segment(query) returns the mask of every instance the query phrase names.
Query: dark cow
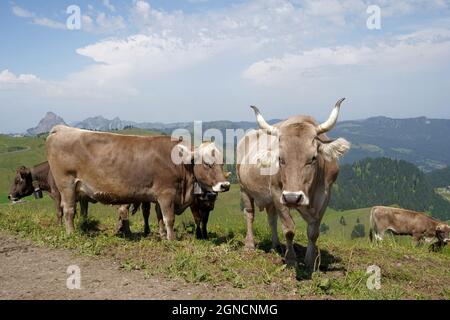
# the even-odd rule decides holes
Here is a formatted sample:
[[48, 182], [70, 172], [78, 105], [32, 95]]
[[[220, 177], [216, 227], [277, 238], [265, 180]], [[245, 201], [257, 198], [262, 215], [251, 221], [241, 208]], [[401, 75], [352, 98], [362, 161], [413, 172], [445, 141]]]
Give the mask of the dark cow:
[[[61, 206], [61, 197], [50, 170], [49, 162], [44, 162], [30, 168], [23, 166], [17, 168], [8, 199], [14, 202], [26, 197], [30, 196], [35, 193], [37, 195], [43, 191], [48, 193], [50, 197], [54, 200], [57, 213], [57, 220], [61, 225], [63, 213]], [[88, 203], [87, 199], [80, 199], [80, 204], [81, 212], [83, 216], [87, 215]]]
[[175, 213], [183, 211], [194, 202], [194, 187], [197, 182], [203, 189], [214, 192], [229, 191], [230, 185], [223, 173], [223, 155], [213, 143], [205, 143], [192, 151], [179, 140], [175, 141], [169, 136], [133, 136], [89, 131], [58, 125], [51, 130], [46, 142], [47, 157], [57, 186], [61, 194], [61, 201], [66, 221], [67, 233], [72, 233], [76, 199], [80, 194], [105, 204], [120, 204], [153, 202], [159, 205], [163, 222], [167, 230], [167, 239], [175, 240], [174, 227]]
[[[30, 168], [23, 166], [17, 168], [8, 199], [15, 202], [25, 197], [31, 196], [33, 193], [37, 198], [43, 191], [48, 193], [50, 197], [54, 200], [57, 214], [57, 220], [59, 224], [62, 224], [63, 211], [61, 205], [61, 196], [55, 183], [48, 161], [47, 161]], [[128, 215], [126, 211], [126, 207], [118, 207], [119, 217], [119, 224], [117, 228], [118, 232], [128, 234], [130, 233], [128, 219]], [[81, 216], [87, 219], [88, 211], [88, 202], [95, 203], [97, 202], [82, 196], [78, 198], [80, 205]]]
[[388, 230], [397, 235], [409, 235], [413, 237], [414, 241], [418, 244], [424, 240], [429, 242], [433, 240], [433, 238], [437, 239], [437, 246], [440, 247], [446, 243], [450, 242], [450, 226], [443, 222], [430, 217], [423, 213], [409, 210], [382, 206], [377, 206], [372, 208], [370, 215], [370, 223], [371, 227], [369, 236], [371, 241], [378, 240], [383, 240], [385, 232]]
[[240, 184], [242, 201], [247, 219], [247, 228], [246, 247], [255, 248], [253, 231], [254, 211], [256, 205], [261, 210], [266, 209], [272, 233], [273, 246], [278, 248], [279, 244], [277, 229], [277, 216], [281, 219], [286, 242], [285, 260], [288, 265], [297, 264], [293, 244], [295, 225], [290, 213], [290, 208], [298, 210], [308, 225], [307, 229], [308, 243], [305, 261], [307, 266], [314, 269], [320, 262], [316, 244], [319, 234], [319, 227], [331, 195], [331, 188], [339, 173], [338, 158], [350, 149], [350, 143], [344, 139], [330, 140], [325, 134], [335, 126], [343, 98], [337, 102], [328, 120], [321, 125], [309, 116], [294, 116], [273, 126], [267, 123], [257, 108], [253, 106], [260, 130], [254, 130], [245, 135], [238, 145], [237, 150], [237, 172]]

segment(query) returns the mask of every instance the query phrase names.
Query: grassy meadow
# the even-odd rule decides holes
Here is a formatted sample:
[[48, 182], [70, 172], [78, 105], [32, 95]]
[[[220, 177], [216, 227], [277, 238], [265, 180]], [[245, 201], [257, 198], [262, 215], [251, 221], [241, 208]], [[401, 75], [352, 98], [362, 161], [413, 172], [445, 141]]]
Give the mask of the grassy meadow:
[[[117, 214], [115, 206], [91, 205], [88, 222], [84, 222], [77, 216], [77, 231], [72, 236], [67, 236], [63, 227], [56, 224], [56, 216], [52, 200], [47, 196], [40, 200], [35, 200], [31, 197], [24, 203], [12, 205], [6, 199], [15, 167], [22, 165], [32, 165], [45, 160], [44, 138], [13, 138], [0, 136], [0, 231], [18, 235], [41, 246], [70, 249], [81, 255], [109, 257], [118, 261], [123, 269], [129, 271], [138, 270], [148, 277], [161, 277], [205, 285], [205, 291], [211, 286], [236, 291], [236, 298], [251, 297], [260, 299], [450, 299], [450, 250], [448, 246], [438, 253], [429, 252], [427, 246], [415, 247], [409, 237], [387, 237], [383, 244], [375, 245], [368, 242], [368, 219], [369, 209], [342, 211], [328, 210], [323, 221], [329, 227], [328, 231], [320, 236], [318, 243], [321, 253], [321, 269], [311, 274], [305, 270], [303, 263], [307, 240], [305, 223], [296, 212], [292, 212], [297, 224], [295, 239], [299, 265], [296, 269], [285, 268], [281, 253], [271, 250], [271, 239], [265, 213], [257, 213], [255, 223], [255, 232], [258, 248], [254, 251], [247, 251], [243, 245], [246, 227], [244, 215], [240, 209], [239, 190], [238, 185], [232, 185], [231, 191], [220, 195], [208, 225], [210, 239], [206, 241], [196, 240], [194, 234], [195, 227], [189, 210], [176, 218], [176, 232], [178, 241], [172, 242], [161, 240], [157, 234], [156, 218], [152, 208], [151, 222], [152, 234], [148, 237], [143, 237], [143, 223], [140, 211], [130, 219], [133, 236], [129, 238], [115, 236]], [[378, 265], [381, 270], [381, 290], [369, 290], [366, 285], [370, 275], [365, 272], [370, 265]], [[352, 240], [350, 235], [357, 220], [365, 226], [366, 237]], [[346, 226], [340, 223], [341, 217], [345, 218]], [[280, 239], [284, 241], [279, 227]]]

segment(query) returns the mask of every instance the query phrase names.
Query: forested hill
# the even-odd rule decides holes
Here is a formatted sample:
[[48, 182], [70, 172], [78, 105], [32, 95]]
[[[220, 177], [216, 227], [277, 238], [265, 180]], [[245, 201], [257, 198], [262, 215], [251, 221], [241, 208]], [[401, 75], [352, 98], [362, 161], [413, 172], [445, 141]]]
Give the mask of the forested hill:
[[446, 220], [450, 220], [450, 203], [439, 195], [435, 193], [434, 189], [426, 175], [414, 165], [402, 160], [394, 160], [386, 158], [379, 158], [375, 159], [369, 158], [356, 162], [351, 165], [342, 165], [340, 173], [337, 182], [334, 186], [330, 206], [336, 209], [351, 209], [369, 207], [376, 205], [398, 205], [401, 207], [419, 211], [426, 211], [431, 213], [435, 217], [439, 219]]
[[432, 187], [437, 188], [450, 186], [450, 166], [445, 168], [433, 171], [427, 174], [427, 176]]

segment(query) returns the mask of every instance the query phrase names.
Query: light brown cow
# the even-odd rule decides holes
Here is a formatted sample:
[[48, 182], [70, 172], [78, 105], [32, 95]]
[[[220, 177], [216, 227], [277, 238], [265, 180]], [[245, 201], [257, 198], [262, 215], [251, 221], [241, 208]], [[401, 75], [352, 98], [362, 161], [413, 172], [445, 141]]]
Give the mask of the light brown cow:
[[290, 213], [290, 208], [297, 209], [308, 224], [307, 233], [309, 241], [305, 259], [306, 265], [310, 268], [315, 268], [318, 262], [318, 250], [316, 244], [319, 233], [319, 227], [330, 197], [331, 187], [337, 177], [339, 170], [337, 158], [349, 150], [351, 144], [344, 139], [329, 140], [325, 133], [331, 130], [336, 124], [341, 104], [344, 99], [340, 99], [337, 103], [329, 119], [324, 124], [319, 124], [312, 118], [308, 116], [295, 116], [273, 126], [269, 125], [256, 107], [252, 107], [255, 111], [260, 130], [251, 131], [239, 142], [237, 152], [237, 172], [241, 189], [241, 196], [247, 218], [247, 229], [246, 246], [250, 248], [255, 247], [253, 230], [254, 212], [255, 204], [261, 210], [266, 209], [272, 233], [273, 247], [280, 246], [277, 231], [277, 215], [280, 218], [287, 243], [286, 247], [285, 260], [288, 265], [295, 265], [296, 259], [293, 244], [295, 225]]
[[450, 227], [445, 223], [430, 217], [423, 213], [414, 211], [396, 208], [380, 206], [377, 206], [372, 208], [370, 215], [370, 223], [371, 227], [369, 236], [371, 241], [378, 240], [383, 240], [385, 232], [389, 230], [397, 235], [409, 235], [413, 237], [414, 241], [418, 244], [423, 240], [430, 241], [435, 237], [440, 245], [444, 244], [450, 241]]
[[174, 141], [168, 136], [133, 136], [99, 132], [93, 132], [59, 125], [53, 128], [46, 141], [47, 157], [57, 186], [60, 192], [68, 233], [72, 233], [75, 199], [81, 194], [104, 204], [124, 204], [140, 202], [154, 202], [159, 204], [167, 231], [167, 238], [171, 240], [175, 239], [174, 228], [175, 213], [184, 211], [193, 201], [193, 189], [196, 181], [203, 189], [216, 192], [229, 191], [230, 185], [224, 176], [222, 160], [222, 154], [213, 143], [204, 143], [193, 151], [182, 145], [180, 141]]

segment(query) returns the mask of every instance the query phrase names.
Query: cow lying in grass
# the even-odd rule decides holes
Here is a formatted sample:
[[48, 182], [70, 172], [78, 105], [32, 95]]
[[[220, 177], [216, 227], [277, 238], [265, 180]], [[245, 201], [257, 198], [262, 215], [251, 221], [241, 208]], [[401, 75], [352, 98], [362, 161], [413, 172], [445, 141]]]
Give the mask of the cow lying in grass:
[[372, 208], [370, 215], [370, 223], [371, 227], [369, 236], [371, 241], [378, 240], [383, 240], [384, 234], [388, 230], [397, 235], [408, 235], [412, 236], [417, 245], [423, 240], [430, 242], [434, 239], [437, 239], [437, 243], [432, 244], [431, 250], [435, 250], [439, 249], [447, 243], [450, 242], [450, 227], [445, 223], [432, 218], [422, 213], [403, 209], [379, 206], [377, 206]]

